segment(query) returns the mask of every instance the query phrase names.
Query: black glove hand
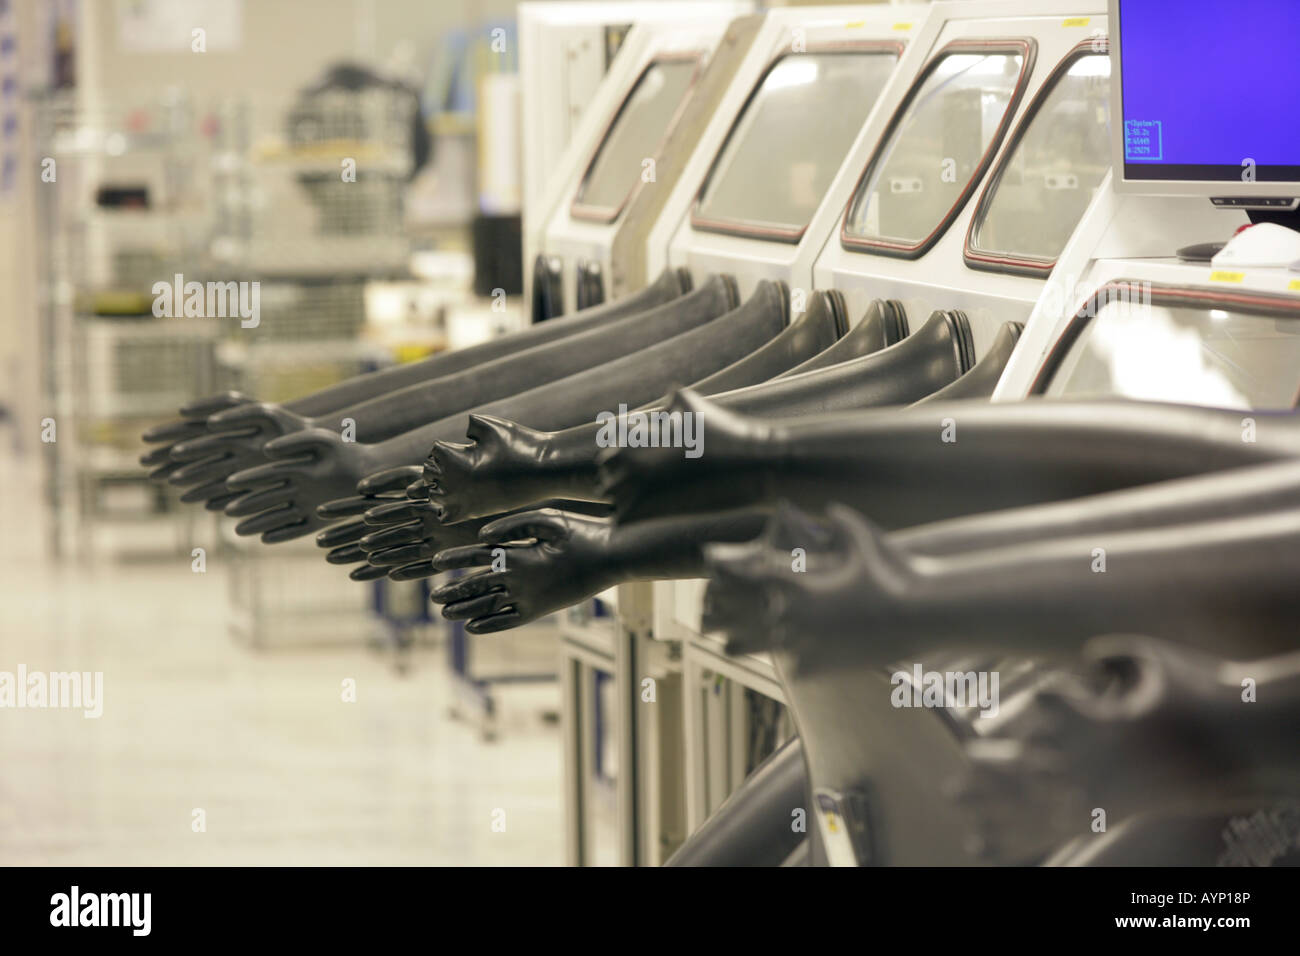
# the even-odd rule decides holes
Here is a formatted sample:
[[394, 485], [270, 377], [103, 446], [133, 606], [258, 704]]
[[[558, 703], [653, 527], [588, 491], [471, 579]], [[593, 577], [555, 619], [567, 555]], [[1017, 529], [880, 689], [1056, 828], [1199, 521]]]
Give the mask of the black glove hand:
[[224, 510], [224, 506], [238, 497], [225, 487], [225, 480], [234, 473], [265, 464], [267, 459], [262, 450], [265, 444], [276, 437], [309, 427], [309, 420], [275, 404], [249, 402], [211, 416], [208, 420], [208, 433], [173, 446], [171, 457], [182, 466], [169, 478], [172, 484], [191, 489], [182, 496], [182, 501], [203, 501], [209, 510]]
[[236, 392], [231, 391], [213, 395], [190, 403], [180, 409], [181, 418], [149, 429], [143, 433], [142, 438], [145, 442], [158, 445], [140, 457], [140, 464], [150, 469], [149, 478], [157, 481], [168, 480], [182, 466], [172, 459], [171, 454], [176, 445], [207, 434], [207, 421], [209, 416], [252, 400]]
[[363, 518], [366, 511], [380, 504], [404, 500], [406, 486], [421, 475], [421, 466], [401, 466], [370, 475], [358, 483], [356, 495], [325, 502], [317, 508], [317, 518], [327, 522], [339, 522], [318, 533], [316, 540], [317, 546], [328, 549], [327, 562], [340, 565], [359, 564], [349, 575], [353, 580], [366, 581], [385, 576], [385, 569], [372, 567], [367, 562], [367, 556], [358, 543], [370, 530]]
[[357, 545], [372, 568], [394, 580], [403, 581], [432, 576], [438, 573], [431, 560], [440, 551], [453, 546], [470, 544], [478, 540], [479, 531], [491, 519], [476, 519], [455, 524], [443, 524], [427, 501], [405, 500], [377, 505], [367, 511], [364, 518], [366, 532]]
[[240, 535], [260, 534], [267, 544], [293, 539], [320, 529], [325, 522], [316, 514], [316, 508], [325, 502], [351, 495], [358, 483], [369, 474], [397, 466], [379, 460], [373, 449], [379, 447], [344, 441], [341, 435], [322, 429], [311, 429], [276, 439], [263, 447], [263, 453], [271, 462], [234, 473], [225, 481], [228, 490], [243, 494], [226, 506], [225, 513], [234, 517], [245, 517], [234, 529]]
[[515, 627], [598, 594], [618, 581], [618, 569], [610, 559], [611, 522], [607, 519], [574, 514], [553, 509], [541, 509], [503, 517], [482, 527], [479, 544], [447, 549], [432, 560], [438, 570], [484, 566], [479, 570], [435, 590], [430, 600], [443, 606], [443, 616], [450, 620], [465, 620], [469, 633], [491, 633]]
[[[469, 415], [468, 444], [437, 441], [426, 462], [425, 471], [428, 499], [443, 521], [450, 523], [534, 505], [549, 498], [596, 499], [595, 430], [583, 427], [557, 432], [542, 431], [493, 416]], [[579, 432], [586, 436], [586, 441], [573, 440]]]

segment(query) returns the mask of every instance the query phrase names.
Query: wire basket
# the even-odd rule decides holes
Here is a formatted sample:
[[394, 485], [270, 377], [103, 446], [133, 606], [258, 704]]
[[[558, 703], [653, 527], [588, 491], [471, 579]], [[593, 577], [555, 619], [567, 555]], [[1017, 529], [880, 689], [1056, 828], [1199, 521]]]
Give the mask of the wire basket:
[[259, 282], [260, 315], [257, 328], [244, 329], [237, 323], [233, 323], [229, 336], [238, 339], [249, 338], [253, 343], [278, 342], [317, 342], [322, 340], [355, 338], [363, 331], [366, 315], [365, 282], [358, 279], [305, 278], [297, 281], [263, 280]]
[[302, 152], [345, 149], [355, 144], [363, 144], [369, 149], [382, 149], [399, 155], [411, 150], [411, 136], [415, 102], [409, 95], [390, 89], [372, 88], [355, 91], [335, 89], [303, 94], [293, 102], [284, 117], [284, 141], [289, 148]]
[[353, 377], [392, 364], [392, 356], [386, 349], [357, 340], [338, 340], [330, 342], [302, 343], [293, 342], [253, 344], [229, 341], [221, 343], [216, 353], [218, 389], [234, 389], [263, 401], [282, 402], [294, 399]]
[[292, 99], [246, 100], [227, 109], [221, 122], [217, 194], [217, 237], [213, 253], [228, 266], [265, 275], [360, 275], [401, 272], [411, 249], [405, 236], [404, 191], [413, 164], [412, 131], [416, 120], [414, 99], [397, 91], [374, 89], [355, 92], [335, 91], [302, 95]]
[[114, 319], [83, 317], [77, 323], [77, 345], [73, 351], [73, 367], [81, 386], [77, 391], [80, 420], [137, 419], [155, 416], [164, 410], [170, 412], [192, 399], [213, 391], [216, 324], [207, 320], [166, 319]]

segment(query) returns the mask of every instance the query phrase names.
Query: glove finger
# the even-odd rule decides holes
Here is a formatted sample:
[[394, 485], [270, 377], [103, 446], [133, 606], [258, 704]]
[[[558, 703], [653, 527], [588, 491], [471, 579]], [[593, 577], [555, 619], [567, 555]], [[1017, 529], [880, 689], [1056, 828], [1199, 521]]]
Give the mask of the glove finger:
[[388, 574], [389, 580], [400, 581], [407, 581], [433, 577], [439, 573], [430, 561], [424, 561], [389, 570]]
[[287, 484], [261, 491], [247, 493], [240, 496], [228, 505], [224, 512], [231, 517], [244, 517], [257, 514], [293, 500], [295, 493]]

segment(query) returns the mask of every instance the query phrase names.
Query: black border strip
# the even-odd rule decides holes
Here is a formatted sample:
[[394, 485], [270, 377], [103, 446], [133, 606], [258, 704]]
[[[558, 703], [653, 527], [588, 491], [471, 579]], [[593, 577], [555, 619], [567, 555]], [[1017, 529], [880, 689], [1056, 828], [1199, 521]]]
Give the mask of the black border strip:
[[649, 60], [629, 87], [618, 108], [606, 123], [589, 160], [569, 207], [569, 215], [575, 219], [606, 224], [615, 221], [626, 207], [638, 185], [635, 178], [620, 203], [615, 207], [591, 205], [582, 202], [582, 197], [610, 133], [626, 110], [631, 98], [651, 69], [663, 63], [694, 61], [695, 67], [683, 95], [654, 151], [655, 158], [660, 155], [667, 140], [680, 120], [694, 92], [702, 71], [706, 54], [702, 51], [686, 51], [677, 53], [665, 53]]
[[1127, 278], [1110, 280], [1091, 294], [1064, 330], [1041, 365], [1028, 391], [1029, 395], [1044, 395], [1064, 360], [1097, 312], [1096, 303], [1112, 291], [1130, 294], [1136, 289], [1150, 287], [1152, 305], [1166, 304], [1195, 308], [1212, 308], [1223, 305], [1237, 306], [1254, 315], [1300, 320], [1300, 297], [1278, 293], [1250, 292], [1230, 293], [1204, 287], [1181, 287], [1150, 283], [1145, 280]]
[[774, 56], [765, 67], [737, 113], [704, 178], [692, 204], [690, 220], [692, 228], [699, 231], [786, 242], [794, 244], [801, 240], [810, 223], [797, 227], [756, 221], [706, 218], [699, 215], [701, 200], [717, 171], [718, 164], [767, 77], [782, 60], [790, 57], [817, 54], [891, 53], [900, 59], [906, 43], [901, 40], [840, 41], [812, 44], [801, 52], [783, 51]]
[[[923, 67], [890, 120], [870, 159], [859, 178], [841, 221], [840, 238], [842, 247], [847, 250], [907, 259], [919, 259], [939, 240], [957, 216], [984, 177], [1014, 117], [1033, 71], [1038, 43], [1032, 38], [962, 38], [946, 44]], [[914, 244], [885, 239], [869, 239], [853, 236], [848, 229], [849, 218], [857, 204], [862, 190], [870, 178], [924, 82], [946, 57], [962, 53], [1021, 54], [1022, 62], [1019, 80], [1009, 100], [1002, 119], [979, 164], [953, 205], [927, 237]]]
[[[1108, 56], [1108, 40], [1103, 37], [1090, 37], [1071, 48], [1048, 76], [1026, 109], [1025, 113], [1008, 139], [1007, 144], [985, 184], [967, 229], [963, 253], [964, 262], [971, 269], [993, 273], [1043, 278], [1055, 267], [1058, 257], [1049, 258], [995, 253], [977, 249], [973, 243], [976, 225], [984, 220], [992, 203], [997, 189], [1017, 149], [1046, 100], [1060, 81], [1078, 61], [1088, 56]], [[1108, 164], [1110, 151], [1108, 147], [1107, 154]]]

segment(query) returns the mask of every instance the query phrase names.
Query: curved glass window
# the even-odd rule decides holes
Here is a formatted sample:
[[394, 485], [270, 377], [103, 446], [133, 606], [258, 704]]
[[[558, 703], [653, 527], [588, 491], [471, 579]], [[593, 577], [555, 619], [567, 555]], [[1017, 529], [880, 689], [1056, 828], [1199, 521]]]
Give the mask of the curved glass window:
[[1007, 52], [951, 52], [937, 58], [909, 94], [906, 104], [872, 161], [847, 212], [844, 229], [845, 245], [920, 254], [932, 244], [956, 215], [984, 169], [1008, 119], [1025, 71], [1027, 54]]
[[797, 240], [811, 219], [896, 65], [898, 53], [892, 46], [887, 50], [815, 52], [784, 55], [768, 69], [732, 128], [709, 173], [691, 218], [694, 226], [701, 229]]
[[574, 199], [574, 214], [611, 221], [622, 208], [641, 174], [644, 160], [655, 156], [673, 121], [689, 89], [698, 67], [697, 56], [656, 60], [646, 67], [625, 99], [590, 164]]
[[969, 245], [970, 259], [1010, 259], [1050, 267], [1063, 249], [1110, 167], [1109, 119], [1110, 59], [1105, 52], [1079, 54], [1056, 78], [1050, 89], [1039, 97], [1031, 115], [1022, 124], [1018, 138], [1000, 164], [974, 218]]
[[1067, 351], [1044, 390], [1047, 396], [1076, 398], [1121, 396], [1141, 400], [1166, 401], [1240, 409], [1294, 409], [1300, 389], [1300, 306], [1294, 319], [1230, 309], [1154, 304], [1139, 295], [1126, 292], [1103, 303]]

